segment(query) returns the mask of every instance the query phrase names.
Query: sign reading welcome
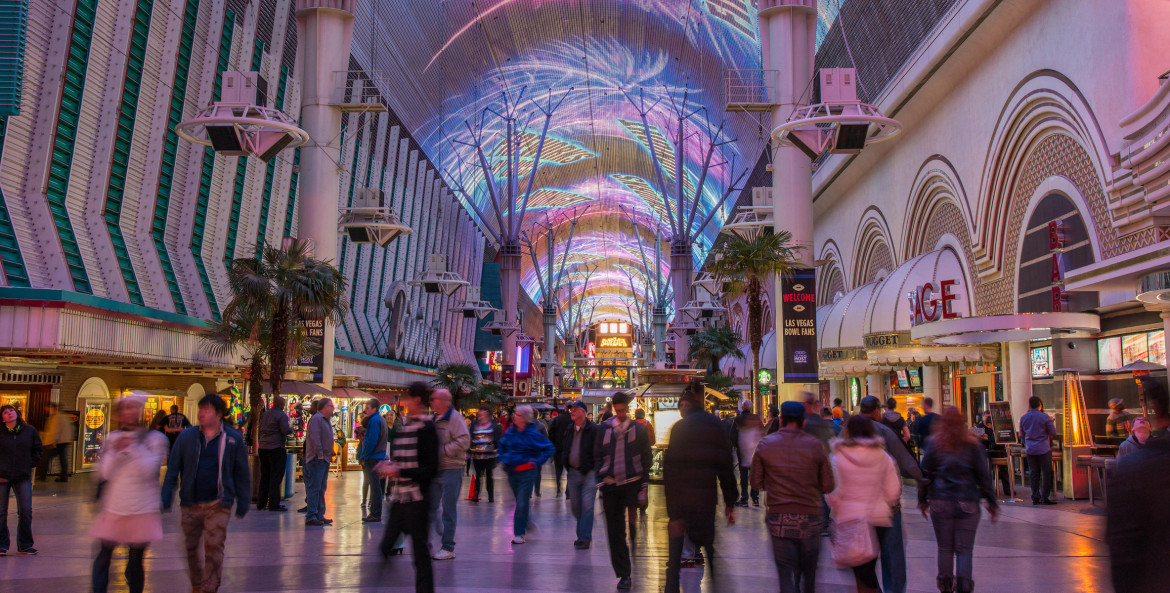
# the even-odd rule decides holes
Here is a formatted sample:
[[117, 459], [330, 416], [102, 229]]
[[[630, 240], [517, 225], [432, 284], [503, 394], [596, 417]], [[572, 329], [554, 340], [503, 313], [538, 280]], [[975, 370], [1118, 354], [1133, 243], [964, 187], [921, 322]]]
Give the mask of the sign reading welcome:
[[781, 301], [783, 325], [783, 377], [785, 382], [800, 383], [814, 382], [818, 380], [818, 372], [815, 311], [816, 307], [815, 270], [810, 268], [795, 268], [790, 276], [781, 278]]

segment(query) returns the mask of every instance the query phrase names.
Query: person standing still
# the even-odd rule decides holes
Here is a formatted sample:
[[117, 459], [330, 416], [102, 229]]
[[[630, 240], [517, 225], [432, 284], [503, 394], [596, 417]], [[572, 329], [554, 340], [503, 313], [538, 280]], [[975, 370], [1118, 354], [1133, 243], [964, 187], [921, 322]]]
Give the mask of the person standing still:
[[553, 419], [549, 428], [549, 437], [556, 449], [553, 458], [556, 486], [556, 497], [560, 497], [562, 493], [562, 476], [565, 472], [565, 467], [563, 461], [563, 442], [570, 426], [574, 424], [572, 417], [572, 402], [566, 404], [565, 409]]
[[225, 539], [234, 501], [237, 519], [243, 519], [249, 508], [251, 493], [251, 473], [248, 463], [248, 452], [242, 434], [223, 421], [228, 409], [224, 400], [218, 394], [207, 394], [198, 403], [197, 425], [182, 432], [170, 453], [161, 494], [161, 509], [167, 513], [173, 504], [174, 492], [178, 489], [181, 515], [192, 593], [217, 593], [221, 581]]
[[434, 422], [438, 437], [440, 450], [438, 473], [430, 485], [430, 505], [436, 534], [441, 537], [441, 550], [432, 557], [436, 560], [454, 559], [455, 537], [457, 522], [457, 502], [460, 497], [466, 455], [470, 445], [470, 434], [462, 416], [454, 408], [451, 393], [445, 389], [437, 389], [431, 396], [431, 408], [435, 415]]
[[334, 456], [334, 430], [329, 420], [334, 410], [334, 404], [330, 398], [321, 398], [317, 403], [317, 411], [310, 419], [305, 439], [304, 450], [304, 466], [303, 473], [305, 482], [307, 511], [305, 522], [306, 526], [318, 526], [331, 525], [334, 521], [324, 517], [325, 509], [324, 495], [327, 488], [328, 471]]
[[[281, 503], [281, 492], [286, 469], [287, 458], [286, 439], [292, 431], [289, 419], [284, 410], [286, 403], [285, 398], [279, 396], [274, 399], [272, 407], [264, 411], [260, 417], [258, 431], [259, 448], [258, 457], [261, 465], [257, 509], [278, 512], [288, 511]], [[168, 423], [168, 434], [171, 427]]]
[[629, 416], [629, 395], [625, 392], [618, 392], [612, 396], [611, 404], [614, 417], [600, 424], [598, 434], [594, 441], [594, 456], [597, 466], [596, 477], [598, 481], [606, 524], [611, 563], [619, 581], [617, 589], [628, 589], [632, 588], [630, 552], [626, 539], [627, 510], [637, 506], [638, 496], [644, 485], [648, 484], [652, 456], [649, 438], [645, 429]]
[[384, 420], [378, 412], [381, 403], [376, 398], [371, 398], [365, 403], [363, 414], [367, 420], [366, 432], [361, 442], [359, 452], [359, 458], [363, 471], [364, 487], [369, 488], [368, 513], [361, 521], [366, 522], [381, 522], [382, 516], [383, 492], [381, 478], [375, 469], [377, 465], [387, 459], [386, 449], [388, 434], [388, 429]]
[[67, 415], [60, 412], [58, 404], [51, 402], [45, 405], [47, 415], [45, 435], [42, 439], [42, 443], [49, 455], [45, 466], [46, 479], [50, 472], [53, 460], [58, 458], [60, 467], [57, 482], [67, 482], [70, 475], [68, 453], [75, 439], [74, 435], [75, 429], [73, 422]]
[[697, 381], [692, 381], [680, 396], [679, 407], [682, 418], [671, 427], [668, 447], [663, 456], [663, 478], [668, 520], [669, 553], [665, 589], [666, 593], [679, 593], [680, 573], [684, 539], [689, 538], [695, 546], [705, 548], [713, 571], [714, 561], [715, 514], [720, 492], [725, 504], [724, 513], [729, 525], [736, 522], [735, 506], [737, 494], [733, 455], [727, 432], [722, 422], [704, 410], [704, 387]]
[[835, 485], [830, 462], [824, 446], [817, 438], [804, 431], [806, 408], [799, 402], [784, 402], [780, 407], [780, 429], [759, 442], [751, 467], [750, 478], [752, 489], [766, 491], [768, 505], [766, 522], [772, 541], [774, 558], [778, 572], [780, 593], [814, 593], [816, 588], [816, 573], [823, 528], [823, 496], [834, 489]]
[[1028, 461], [1033, 505], [1055, 505], [1054, 494], [1054, 481], [1051, 443], [1057, 435], [1053, 419], [1043, 411], [1043, 405], [1040, 397], [1032, 396], [1029, 400], [1029, 411], [1020, 418], [1020, 430], [1024, 437], [1025, 451]]
[[10, 494], [15, 493], [18, 520], [17, 535], [17, 552], [27, 555], [36, 555], [32, 530], [32, 474], [43, 456], [43, 446], [39, 435], [36, 430], [25, 422], [16, 408], [10, 405], [2, 405], [0, 409], [0, 452], [0, 522], [0, 556], [5, 556], [9, 549], [10, 539], [7, 521]]
[[395, 429], [390, 459], [376, 466], [376, 472], [390, 480], [390, 505], [389, 517], [378, 548], [384, 559], [400, 554], [399, 540], [402, 535], [411, 536], [416, 593], [434, 593], [432, 560], [429, 547], [430, 513], [430, 484], [438, 470], [440, 455], [437, 430], [431, 416], [425, 415], [426, 408], [430, 403], [431, 389], [426, 383], [416, 382], [409, 386], [407, 393], [399, 398], [404, 410], [403, 423]]
[[145, 585], [144, 557], [147, 546], [163, 538], [160, 505], [159, 473], [170, 449], [168, 439], [155, 431], [148, 430], [142, 425], [143, 397], [124, 397], [115, 401], [113, 415], [117, 427], [105, 440], [98, 463], [98, 472], [102, 485], [98, 501], [99, 510], [90, 527], [89, 535], [99, 541], [99, 551], [94, 561], [92, 572], [93, 593], [105, 593], [108, 589], [110, 565], [114, 550], [121, 545], [129, 547], [125, 576], [130, 593], [142, 593]]
[[177, 405], [170, 406], [170, 413], [167, 417], [164, 426], [164, 431], [169, 442], [169, 446], [173, 448], [175, 442], [179, 434], [185, 429], [191, 426], [190, 422], [186, 416], [180, 413]]
[[589, 549], [591, 545], [597, 489], [596, 464], [594, 450], [598, 427], [586, 418], [586, 405], [579, 401], [573, 401], [568, 408], [570, 412], [564, 414], [571, 419], [568, 430], [563, 431], [563, 441], [560, 447], [562, 458], [561, 462], [567, 473], [566, 495], [569, 500], [571, 512], [576, 520], [576, 539], [573, 546], [579, 550]]

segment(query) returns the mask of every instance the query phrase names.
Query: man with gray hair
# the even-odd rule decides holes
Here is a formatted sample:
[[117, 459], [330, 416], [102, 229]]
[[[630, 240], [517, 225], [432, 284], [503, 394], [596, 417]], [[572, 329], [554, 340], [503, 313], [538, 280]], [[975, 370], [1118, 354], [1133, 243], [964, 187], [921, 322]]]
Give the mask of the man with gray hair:
[[305, 525], [310, 526], [332, 525], [333, 520], [324, 518], [325, 508], [324, 496], [327, 486], [328, 471], [334, 455], [333, 450], [335, 434], [329, 419], [334, 411], [334, 405], [330, 398], [323, 398], [317, 401], [317, 411], [310, 419], [305, 439], [303, 472], [306, 489], [306, 497], [307, 511]]
[[457, 502], [460, 496], [466, 455], [470, 445], [470, 433], [462, 416], [454, 408], [451, 393], [445, 389], [437, 389], [431, 395], [431, 408], [434, 414], [434, 422], [439, 444], [439, 458], [438, 473], [430, 485], [430, 511], [434, 521], [435, 533], [441, 537], [441, 549], [432, 557], [436, 560], [454, 559], [455, 535], [457, 520]]

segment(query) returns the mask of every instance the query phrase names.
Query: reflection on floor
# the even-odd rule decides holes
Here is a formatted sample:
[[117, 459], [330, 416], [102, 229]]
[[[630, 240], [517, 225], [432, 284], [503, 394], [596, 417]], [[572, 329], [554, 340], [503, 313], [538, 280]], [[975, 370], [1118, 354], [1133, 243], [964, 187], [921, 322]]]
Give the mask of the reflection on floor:
[[[409, 556], [395, 558], [385, 565], [375, 549], [382, 527], [361, 522], [361, 473], [349, 472], [329, 480], [326, 515], [337, 520], [333, 527], [306, 527], [295, 509], [303, 504], [303, 485], [298, 484], [287, 513], [254, 511], [230, 525], [222, 592], [312, 591], [413, 592], [413, 576]], [[493, 504], [460, 502], [455, 560], [434, 563], [438, 591], [612, 592], [617, 582], [610, 567], [600, 503], [591, 550], [574, 550], [574, 522], [565, 499], [555, 497], [551, 466], [544, 470], [543, 498], [534, 499], [528, 545], [510, 545], [512, 498], [501, 473], [496, 479], [497, 501]], [[1007, 593], [1110, 592], [1108, 564], [1101, 507], [1064, 501], [1055, 507], [1034, 507], [1027, 503], [1007, 504], [998, 524], [983, 521], [978, 534], [975, 567], [976, 590]], [[34, 497], [34, 536], [41, 555], [0, 557], [0, 589], [25, 593], [88, 592], [94, 545], [85, 535], [93, 512], [91, 475], [78, 475], [67, 484], [37, 482]], [[684, 570], [684, 591], [774, 592], [775, 574], [761, 508], [740, 509], [740, 522], [734, 526], [721, 525], [717, 547], [717, 581], [700, 568]], [[634, 591], [661, 592], [666, 558], [666, 526], [661, 486], [651, 487], [651, 504], [637, 532], [634, 548]], [[164, 518], [166, 538], [149, 550], [147, 562], [147, 591], [189, 592], [177, 513]], [[909, 512], [905, 516], [910, 592], [935, 592], [934, 531], [921, 515]], [[841, 593], [853, 591], [851, 573], [834, 568], [824, 554], [818, 591]], [[124, 591], [123, 554], [114, 561], [111, 591]], [[15, 501], [11, 501], [8, 521], [15, 537]], [[915, 508], [908, 488], [904, 502], [907, 509]]]

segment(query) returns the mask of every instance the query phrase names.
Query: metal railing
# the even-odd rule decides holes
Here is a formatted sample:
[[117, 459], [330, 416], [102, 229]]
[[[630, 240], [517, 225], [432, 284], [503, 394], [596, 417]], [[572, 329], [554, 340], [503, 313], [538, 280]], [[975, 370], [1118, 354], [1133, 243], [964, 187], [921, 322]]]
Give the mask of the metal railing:
[[725, 73], [724, 87], [725, 97], [728, 106], [767, 106], [771, 104], [769, 96], [778, 70], [750, 69], [727, 69]]

